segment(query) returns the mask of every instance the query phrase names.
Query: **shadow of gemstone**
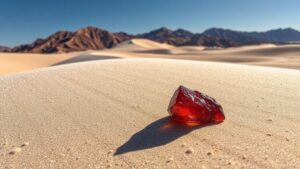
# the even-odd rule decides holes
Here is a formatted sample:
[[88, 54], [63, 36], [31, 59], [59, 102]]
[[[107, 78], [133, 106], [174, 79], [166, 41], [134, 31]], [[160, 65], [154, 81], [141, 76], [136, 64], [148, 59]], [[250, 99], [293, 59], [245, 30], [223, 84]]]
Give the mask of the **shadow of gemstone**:
[[197, 129], [212, 125], [214, 125], [217, 123], [211, 123], [206, 125], [196, 126], [185, 126], [176, 124], [171, 121], [169, 117], [164, 117], [150, 124], [140, 131], [134, 134], [128, 141], [118, 148], [114, 154], [115, 155], [119, 155], [130, 152], [135, 151], [151, 148], [161, 146], [169, 143], [179, 138], [180, 137], [185, 135], [196, 129]]

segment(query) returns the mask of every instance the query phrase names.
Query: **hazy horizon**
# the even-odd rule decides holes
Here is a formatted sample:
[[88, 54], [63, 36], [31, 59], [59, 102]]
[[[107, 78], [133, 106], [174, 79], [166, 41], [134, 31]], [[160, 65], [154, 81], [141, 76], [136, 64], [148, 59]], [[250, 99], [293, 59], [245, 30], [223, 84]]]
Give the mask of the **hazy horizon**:
[[143, 1], [133, 0], [129, 1], [111, 0], [105, 0], [99, 1], [93, 0], [85, 2], [78, 0], [67, 0], [62, 2], [57, 0], [39, 1], [33, 1], [27, 2], [19, 0], [4, 0], [1, 5], [0, 10], [0, 20], [1, 24], [0, 39], [0, 45], [8, 46], [10, 47], [31, 42], [38, 38], [44, 38], [59, 30], [75, 31], [81, 28], [89, 26], [99, 27], [113, 32], [117, 32], [121, 31], [132, 34], [144, 33], [162, 27], [166, 27], [174, 30], [180, 28], [195, 32], [200, 33], [209, 28], [214, 27], [243, 31], [266, 31], [271, 29], [284, 28], [290, 27], [299, 30], [300, 24], [298, 21], [300, 1], [292, 0], [280, 1], [282, 0], [254, 0], [249, 2], [233, 0], [222, 1], [220, 0], [213, 0], [208, 2], [203, 0], [189, 0], [185, 1], [175, 0], [171, 2], [155, 0], [149, 1]]

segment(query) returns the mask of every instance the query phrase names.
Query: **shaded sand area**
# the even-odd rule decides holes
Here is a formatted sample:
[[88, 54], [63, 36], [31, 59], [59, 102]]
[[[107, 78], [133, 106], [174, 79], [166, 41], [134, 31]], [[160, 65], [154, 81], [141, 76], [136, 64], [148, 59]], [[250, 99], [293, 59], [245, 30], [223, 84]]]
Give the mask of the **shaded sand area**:
[[[113, 59], [56, 66], [8, 76], [1, 76], [0, 84], [0, 168], [180, 168], [299, 168], [300, 164], [300, 103], [300, 74], [299, 70], [251, 66], [234, 64], [166, 59], [134, 59]], [[167, 105], [175, 89], [181, 84], [201, 91], [215, 98], [223, 106], [226, 116], [225, 122], [218, 125], [194, 128], [184, 128], [172, 125], [168, 121]]]
[[108, 59], [115, 58], [168, 58], [175, 59], [194, 60], [207, 61], [224, 62], [246, 64], [251, 65], [255, 65], [296, 69], [300, 69], [300, 45], [294, 45], [278, 46], [270, 44], [266, 44], [254, 46], [248, 46], [224, 49], [189, 46], [177, 47], [159, 43], [144, 39], [134, 39], [122, 43], [112, 49], [107, 50], [93, 51], [77, 52], [65, 54], [30, 54], [26, 53], [22, 54], [8, 53], [0, 53], [0, 75], [4, 75], [17, 73], [43, 67], [73, 63], [87, 61]]

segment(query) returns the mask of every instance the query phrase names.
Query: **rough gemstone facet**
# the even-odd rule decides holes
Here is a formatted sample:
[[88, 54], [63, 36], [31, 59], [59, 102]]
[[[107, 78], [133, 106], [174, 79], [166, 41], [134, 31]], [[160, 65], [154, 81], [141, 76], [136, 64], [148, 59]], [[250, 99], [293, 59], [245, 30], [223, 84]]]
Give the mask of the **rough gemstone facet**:
[[192, 125], [203, 125], [209, 123], [218, 123], [223, 122], [225, 118], [223, 110], [220, 104], [216, 102], [216, 100], [209, 96], [203, 93], [197, 91], [193, 91], [183, 86], [178, 86], [180, 87], [176, 90], [171, 99], [168, 107], [168, 111], [170, 114], [173, 121], [181, 124]]

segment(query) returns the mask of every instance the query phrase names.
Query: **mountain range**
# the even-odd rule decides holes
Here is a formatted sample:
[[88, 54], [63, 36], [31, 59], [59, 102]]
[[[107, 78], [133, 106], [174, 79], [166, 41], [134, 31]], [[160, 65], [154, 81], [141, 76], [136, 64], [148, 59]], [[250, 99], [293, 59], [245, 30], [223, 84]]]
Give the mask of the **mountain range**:
[[225, 48], [230, 47], [266, 43], [275, 43], [277, 44], [295, 42], [300, 41], [300, 32], [292, 28], [280, 29], [276, 29], [264, 32], [245, 32], [219, 28], [213, 28], [206, 30], [202, 33], [195, 33], [182, 29], [172, 30], [164, 27], [142, 34], [133, 35], [122, 32], [113, 33], [103, 29], [95, 27], [86, 27], [74, 32], [68, 31], [59, 31], [44, 39], [40, 38], [31, 43], [18, 46], [11, 48], [0, 46], [0, 51], [5, 52], [19, 52], [42, 53], [60, 53], [76, 51], [93, 50], [98, 50], [111, 48], [124, 41], [135, 38], [143, 38], [152, 40], [157, 42], [166, 43], [176, 46], [196, 46], [221, 47]]
[[10, 50], [10, 48], [5, 46], [0, 46], [0, 51], [6, 51]]
[[291, 28], [270, 30], [265, 32], [248, 32], [236, 31], [228, 29], [216, 28], [212, 28], [203, 32], [203, 34], [205, 34], [209, 36], [216, 37], [224, 39], [231, 40], [240, 44], [241, 45], [245, 45], [253, 43], [261, 42], [266, 43], [284, 43], [300, 41], [300, 32], [296, 30]]

